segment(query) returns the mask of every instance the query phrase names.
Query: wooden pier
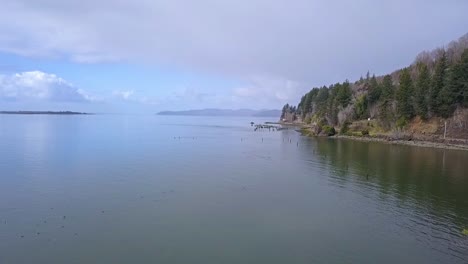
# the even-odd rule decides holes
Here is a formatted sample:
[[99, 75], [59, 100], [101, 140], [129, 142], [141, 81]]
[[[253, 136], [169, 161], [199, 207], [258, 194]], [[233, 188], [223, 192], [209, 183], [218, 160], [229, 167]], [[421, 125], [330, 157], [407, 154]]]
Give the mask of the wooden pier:
[[255, 124], [254, 127], [254, 131], [256, 131], [261, 130], [259, 131], [265, 130], [274, 131], [278, 131], [286, 129], [288, 129], [281, 126], [266, 124]]

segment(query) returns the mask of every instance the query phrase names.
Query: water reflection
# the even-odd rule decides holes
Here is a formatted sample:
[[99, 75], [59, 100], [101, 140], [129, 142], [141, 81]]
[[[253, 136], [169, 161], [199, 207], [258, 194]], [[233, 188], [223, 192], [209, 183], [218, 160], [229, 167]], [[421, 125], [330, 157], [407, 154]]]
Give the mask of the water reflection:
[[394, 224], [404, 227], [415, 235], [417, 239], [435, 249], [443, 252], [461, 260], [468, 259], [468, 244], [466, 238], [461, 232], [468, 224], [468, 176], [466, 168], [468, 160], [468, 152], [462, 151], [392, 145], [345, 140], [327, 139], [312, 139], [303, 138], [308, 147], [301, 148], [303, 157], [310, 157], [314, 156], [332, 172], [327, 175], [329, 183], [349, 190], [371, 199], [376, 199], [386, 211], [393, 210], [390, 214], [396, 216]]

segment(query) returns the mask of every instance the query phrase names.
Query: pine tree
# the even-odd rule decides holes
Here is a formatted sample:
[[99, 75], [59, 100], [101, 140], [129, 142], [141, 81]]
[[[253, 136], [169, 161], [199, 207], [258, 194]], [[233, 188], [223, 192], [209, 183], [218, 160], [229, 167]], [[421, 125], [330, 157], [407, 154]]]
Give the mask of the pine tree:
[[303, 111], [303, 109], [304, 111], [303, 106], [305, 102], [306, 95], [302, 96], [300, 101], [298, 105], [297, 106], [297, 113], [298, 115], [302, 115], [303, 118], [304, 116]]
[[313, 94], [311, 90], [310, 92], [305, 95], [305, 99], [303, 104], [302, 107], [303, 111], [302, 109], [303, 116], [304, 116], [311, 111], [312, 95]]
[[289, 104], [285, 104], [282, 109], [281, 119], [285, 118], [285, 117], [289, 110]]
[[435, 115], [440, 115], [439, 109], [439, 103], [438, 99], [440, 91], [443, 89], [446, 77], [447, 61], [446, 51], [443, 51], [441, 57], [437, 60], [434, 73], [432, 80], [431, 88], [429, 94], [429, 107], [431, 112]]
[[350, 88], [350, 85], [348, 81], [347, 81], [342, 84], [339, 83], [335, 85], [334, 89], [336, 89], [336, 99], [339, 105], [344, 108], [349, 104], [351, 100], [352, 92]]
[[354, 109], [356, 118], [359, 119], [363, 119], [368, 117], [369, 116], [368, 111], [368, 100], [366, 95], [362, 95], [355, 101], [355, 105]]
[[468, 49], [465, 49], [463, 53], [459, 62], [452, 67], [451, 73], [447, 84], [450, 88], [453, 93], [455, 103], [459, 104], [465, 107], [468, 107]]
[[[442, 88], [439, 93], [437, 98], [438, 102], [438, 114], [444, 118], [448, 118], [454, 111], [456, 107], [456, 103], [455, 100], [456, 96], [454, 91], [452, 90], [453, 86], [447, 84], [442, 87]], [[449, 76], [453, 74], [449, 71], [447, 75]]]
[[393, 100], [394, 88], [391, 76], [390, 75], [386, 75], [383, 79], [382, 83], [381, 104], [380, 102], [379, 113], [379, 117], [384, 126], [388, 127], [388, 125], [392, 120], [392, 112], [391, 105]]
[[394, 88], [392, 78], [390, 75], [385, 75], [382, 82], [382, 88], [381, 99], [384, 100], [393, 100], [394, 90]]
[[411, 119], [414, 115], [414, 109], [412, 103], [413, 84], [410, 73], [408, 68], [404, 68], [400, 74], [399, 84], [399, 88], [397, 92], [397, 98], [398, 113], [400, 117], [407, 119]]
[[416, 114], [420, 116], [424, 119], [428, 118], [427, 117], [428, 107], [427, 102], [428, 100], [426, 95], [427, 95], [430, 89], [431, 79], [429, 71], [427, 65], [423, 63], [420, 63], [417, 65], [418, 69], [418, 76], [415, 87], [415, 106]]
[[[323, 86], [318, 92], [316, 99], [317, 109], [318, 114], [323, 116], [326, 114], [327, 110], [327, 106], [329, 95], [329, 89], [325, 86]], [[331, 86], [330, 89], [332, 89]]]
[[368, 98], [369, 104], [372, 104], [378, 101], [381, 95], [381, 87], [378, 82], [375, 76], [376, 75], [373, 75], [369, 82], [369, 87]]

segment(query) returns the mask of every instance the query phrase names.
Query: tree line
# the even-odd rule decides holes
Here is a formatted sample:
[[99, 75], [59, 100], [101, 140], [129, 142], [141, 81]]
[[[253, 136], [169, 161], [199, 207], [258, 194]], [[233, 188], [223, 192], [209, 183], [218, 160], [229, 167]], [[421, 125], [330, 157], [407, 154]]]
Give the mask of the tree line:
[[382, 126], [388, 129], [395, 127], [403, 127], [413, 118], [418, 116], [424, 120], [434, 117], [449, 118], [458, 107], [468, 108], [468, 34], [452, 43], [446, 48], [442, 48], [429, 52], [420, 53], [413, 64], [388, 75], [378, 77], [367, 75], [354, 83], [347, 81], [327, 86], [313, 88], [303, 96], [296, 107], [287, 104], [283, 108], [282, 118], [289, 117], [293, 119], [300, 119], [304, 122], [309, 123], [314, 122], [322, 125], [341, 126], [351, 121], [370, 118], [378, 120]]

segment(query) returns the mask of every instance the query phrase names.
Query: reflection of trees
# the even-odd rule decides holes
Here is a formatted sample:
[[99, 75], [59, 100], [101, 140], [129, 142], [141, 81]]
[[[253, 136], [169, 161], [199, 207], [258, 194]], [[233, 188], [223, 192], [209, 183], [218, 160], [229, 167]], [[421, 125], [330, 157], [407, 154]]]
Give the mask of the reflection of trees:
[[462, 225], [466, 224], [468, 217], [468, 152], [385, 144], [373, 142], [363, 142], [348, 140], [318, 139], [315, 148], [302, 148], [309, 153], [303, 155], [312, 155], [315, 150], [315, 155], [325, 164], [329, 165], [335, 181], [339, 180], [344, 184], [351, 184], [366, 181], [370, 181], [375, 184], [380, 194], [384, 196], [389, 195], [396, 198], [401, 202], [410, 200], [419, 204], [430, 210], [435, 215], [455, 213], [457, 222]]

